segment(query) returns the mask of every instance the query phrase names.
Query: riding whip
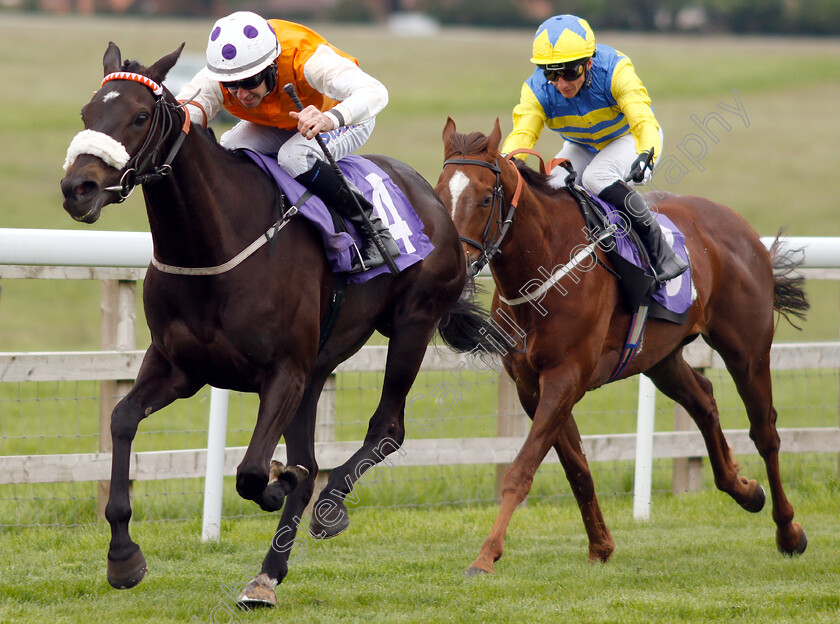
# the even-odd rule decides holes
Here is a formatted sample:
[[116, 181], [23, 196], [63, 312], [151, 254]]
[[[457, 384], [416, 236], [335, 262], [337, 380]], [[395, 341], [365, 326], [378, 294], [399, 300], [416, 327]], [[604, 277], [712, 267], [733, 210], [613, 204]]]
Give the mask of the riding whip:
[[[357, 209], [362, 217], [363, 223], [375, 245], [385, 261], [390, 271], [393, 275], [397, 275], [401, 272], [396, 265], [394, 260], [388, 252], [379, 234], [373, 226], [368, 216], [362, 208], [356, 195], [349, 186], [348, 182], [343, 172], [337, 164], [320, 135], [316, 132], [315, 139], [341, 182], [350, 194]], [[299, 112], [302, 111], [304, 107], [296, 92], [295, 86], [291, 83], [287, 83], [283, 89], [286, 93], [293, 101]]]

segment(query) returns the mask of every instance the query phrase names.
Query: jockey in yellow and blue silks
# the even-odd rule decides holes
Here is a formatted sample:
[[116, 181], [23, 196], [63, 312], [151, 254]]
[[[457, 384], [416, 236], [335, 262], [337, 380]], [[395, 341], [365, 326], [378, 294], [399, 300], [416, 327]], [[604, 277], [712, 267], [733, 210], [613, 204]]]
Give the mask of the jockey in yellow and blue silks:
[[[534, 38], [531, 62], [538, 66], [523, 85], [519, 103], [513, 110], [513, 130], [503, 144], [502, 152], [509, 153], [516, 149], [534, 147], [544, 127], [558, 132], [565, 142], [557, 157], [568, 159], [577, 173], [580, 184], [605, 201], [615, 206], [627, 217], [648, 251], [656, 281], [663, 283], [683, 273], [689, 267], [671, 248], [644, 200], [625, 179], [641, 184], [649, 178], [656, 159], [662, 152], [662, 131], [652, 111], [649, 94], [636, 74], [630, 59], [617, 50], [602, 44], [596, 46], [595, 36], [586, 20], [572, 15], [561, 15], [547, 19], [538, 29]], [[559, 186], [567, 173], [561, 169], [555, 169], [552, 179]]]

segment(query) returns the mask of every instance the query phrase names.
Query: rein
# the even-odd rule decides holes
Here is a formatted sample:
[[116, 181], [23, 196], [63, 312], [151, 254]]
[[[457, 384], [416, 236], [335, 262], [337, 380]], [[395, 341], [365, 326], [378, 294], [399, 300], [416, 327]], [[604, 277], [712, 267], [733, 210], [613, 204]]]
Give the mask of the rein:
[[[103, 190], [119, 193], [119, 199], [114, 203], [123, 203], [138, 185], [159, 180], [169, 175], [172, 170], [171, 164], [181, 147], [190, 129], [191, 122], [189, 113], [184, 109], [195, 97], [173, 104], [164, 100], [164, 88], [147, 76], [131, 72], [115, 72], [105, 76], [101, 85], [113, 80], [127, 80], [137, 82], [149, 88], [156, 98], [149, 130], [139, 150], [127, 162], [119, 185], [107, 187]], [[272, 242], [279, 232], [300, 209], [294, 204], [268, 230], [232, 259], [222, 264], [208, 267], [182, 267], [161, 263], [153, 254], [151, 265], [161, 272], [178, 275], [201, 276], [214, 276], [233, 269], [267, 243]], [[154, 165], [165, 142], [180, 123], [175, 112], [179, 108], [185, 117], [179, 128], [180, 132], [160, 165]], [[305, 193], [297, 202], [301, 205], [310, 197], [311, 193]], [[144, 168], [150, 171], [140, 173]], [[157, 135], [157, 141], [152, 140]]]
[[[523, 186], [523, 180], [519, 171], [514, 164], [510, 162], [517, 175], [517, 185], [507, 211], [505, 208], [504, 189], [501, 183], [501, 169], [498, 163], [498, 158], [493, 164], [477, 159], [461, 158], [444, 160], [443, 167], [451, 164], [474, 165], [490, 169], [495, 175], [495, 182], [493, 187], [491, 208], [483, 234], [483, 240], [479, 242], [468, 237], [459, 236], [460, 240], [474, 247], [480, 251], [480, 256], [471, 266], [472, 275], [478, 274], [497, 252], [512, 223], [519, 200]], [[491, 234], [494, 223], [493, 216], [498, 213], [495, 222], [495, 228]]]
[[[472, 246], [481, 252], [480, 258], [471, 264], [472, 275], [478, 274], [497, 252], [512, 222], [524, 183], [521, 174], [512, 159], [516, 154], [525, 153], [535, 155], [539, 158], [543, 172], [549, 171], [557, 164], [569, 169], [571, 165], [567, 159], [553, 159], [546, 165], [539, 154], [533, 150], [523, 148], [512, 151], [504, 157], [513, 167], [517, 175], [517, 185], [508, 210], [504, 215], [504, 193], [500, 177], [501, 171], [497, 160], [493, 163], [475, 159], [461, 158], [444, 160], [444, 167], [449, 164], [475, 165], [487, 168], [495, 173], [496, 179], [493, 189], [493, 199], [490, 213], [483, 235], [483, 241], [480, 243], [468, 237], [460, 236], [460, 240]], [[541, 297], [563, 277], [568, 274], [593, 253], [598, 246], [616, 232], [617, 226], [613, 224], [602, 230], [598, 237], [587, 246], [580, 248], [570, 262], [556, 270], [540, 287], [520, 297], [508, 300], [500, 295], [500, 300], [507, 305], [514, 306], [533, 301]], [[496, 236], [490, 241], [490, 231], [498, 204], [498, 216], [496, 220]], [[570, 170], [570, 177], [573, 181], [575, 173]]]
[[[114, 203], [121, 203], [127, 199], [138, 185], [158, 180], [171, 173], [171, 164], [190, 129], [190, 116], [183, 108], [189, 101], [178, 104], [171, 104], [163, 98], [164, 91], [162, 86], [148, 77], [133, 72], [115, 72], [105, 76], [101, 84], [104, 85], [111, 80], [127, 80], [137, 82], [149, 88], [156, 98], [149, 130], [141, 147], [129, 160], [118, 185], [107, 187], [103, 190], [119, 193], [119, 199]], [[160, 166], [154, 164], [165, 142], [177, 125], [175, 109], [182, 109], [184, 120], [180, 128], [180, 132]], [[153, 137], [158, 134], [157, 142], [153, 144]], [[145, 168], [150, 170], [144, 173], [137, 173]]]

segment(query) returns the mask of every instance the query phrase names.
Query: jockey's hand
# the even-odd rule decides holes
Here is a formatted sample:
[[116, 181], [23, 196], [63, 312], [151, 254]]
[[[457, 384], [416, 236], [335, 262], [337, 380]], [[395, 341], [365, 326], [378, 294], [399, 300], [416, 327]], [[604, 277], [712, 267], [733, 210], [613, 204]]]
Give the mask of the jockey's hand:
[[640, 153], [637, 157], [632, 166], [629, 174], [627, 180], [637, 183], [643, 182], [648, 171], [653, 171], [653, 160], [654, 150], [651, 148]]
[[305, 138], [310, 139], [314, 138], [318, 133], [330, 131], [334, 129], [334, 123], [330, 116], [326, 115], [313, 105], [309, 105], [301, 111], [292, 111], [288, 114], [298, 121], [298, 130]]

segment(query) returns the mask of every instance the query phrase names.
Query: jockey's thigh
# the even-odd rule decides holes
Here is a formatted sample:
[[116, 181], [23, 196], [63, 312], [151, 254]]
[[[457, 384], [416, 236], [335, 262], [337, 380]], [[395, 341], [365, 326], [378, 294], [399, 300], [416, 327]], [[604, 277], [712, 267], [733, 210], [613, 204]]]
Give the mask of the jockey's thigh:
[[[581, 184], [595, 195], [599, 195], [604, 189], [620, 180], [625, 180], [630, 173], [632, 167], [638, 156], [635, 141], [632, 135], [628, 134], [614, 140], [608, 144], [595, 155], [583, 174]], [[652, 172], [649, 168], [645, 173], [645, 177], [642, 184], [648, 181]], [[659, 132], [661, 142], [665, 141], [661, 128]], [[628, 182], [632, 187], [635, 182]]]
[[[563, 158], [569, 160], [573, 169], [576, 173], [576, 183], [580, 184], [583, 173], [589, 165], [596, 154], [576, 144], [565, 140], [563, 147], [557, 154], [555, 158]], [[553, 168], [549, 175], [549, 184], [555, 188], [562, 188], [565, 184], [565, 180], [568, 175], [568, 171], [564, 168], [558, 165]]]
[[[278, 164], [293, 177], [300, 175], [310, 170], [318, 160], [327, 160], [316, 139], [306, 139], [301, 133], [296, 133], [279, 148], [277, 155]], [[372, 119], [365, 122], [348, 126], [343, 126], [333, 131], [321, 133], [320, 136], [333, 158], [337, 161], [350, 154], [362, 146], [369, 139], [376, 121]]]
[[219, 144], [227, 149], [238, 149], [247, 148], [260, 153], [269, 154], [276, 154], [281, 148], [293, 135], [297, 134], [297, 130], [288, 130], [257, 124], [242, 120], [232, 128], [221, 135]]

